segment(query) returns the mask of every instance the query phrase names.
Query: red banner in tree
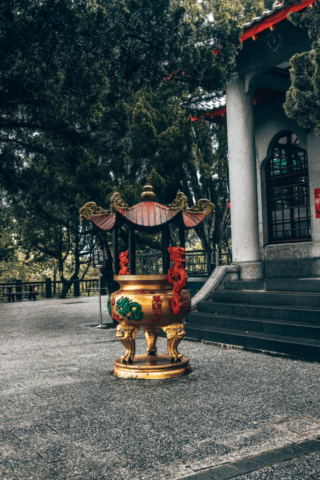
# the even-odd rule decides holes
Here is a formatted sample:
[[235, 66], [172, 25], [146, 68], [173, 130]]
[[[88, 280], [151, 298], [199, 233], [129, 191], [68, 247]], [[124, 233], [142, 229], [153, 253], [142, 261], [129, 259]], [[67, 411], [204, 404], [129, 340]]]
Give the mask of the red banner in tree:
[[315, 210], [316, 218], [320, 218], [320, 188], [314, 190], [315, 196]]

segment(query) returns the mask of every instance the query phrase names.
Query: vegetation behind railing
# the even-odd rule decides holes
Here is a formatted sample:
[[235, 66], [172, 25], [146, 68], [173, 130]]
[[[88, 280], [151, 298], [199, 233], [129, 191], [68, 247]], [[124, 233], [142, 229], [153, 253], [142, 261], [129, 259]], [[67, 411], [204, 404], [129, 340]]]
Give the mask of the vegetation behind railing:
[[[62, 281], [52, 281], [49, 277], [44, 281], [32, 281], [24, 282], [20, 281], [0, 283], [0, 301], [7, 301], [9, 292], [14, 293], [17, 301], [28, 298], [30, 287], [34, 288], [37, 298], [59, 298], [62, 290]], [[231, 253], [222, 253], [216, 248], [209, 250], [195, 250], [186, 252], [186, 268], [189, 276], [209, 276], [217, 265], [227, 265], [232, 263]], [[162, 274], [162, 253], [152, 253], [148, 254], [136, 254], [136, 274]], [[68, 292], [66, 298], [82, 296], [98, 295], [98, 279], [87, 279], [74, 282]], [[106, 288], [101, 288], [102, 294], [106, 294]]]
[[[231, 254], [229, 253], [223, 253], [219, 252], [218, 248], [207, 250], [200, 250], [186, 251], [186, 270], [190, 276], [209, 276], [217, 265], [228, 265], [232, 263]], [[162, 253], [150, 253], [148, 254], [136, 254], [136, 274], [163, 274], [162, 265]]]

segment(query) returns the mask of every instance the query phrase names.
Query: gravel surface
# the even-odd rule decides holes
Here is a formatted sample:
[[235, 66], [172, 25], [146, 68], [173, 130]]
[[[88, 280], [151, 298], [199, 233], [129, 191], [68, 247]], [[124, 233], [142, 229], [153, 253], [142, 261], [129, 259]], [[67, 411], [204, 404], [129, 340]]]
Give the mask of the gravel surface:
[[[220, 349], [209, 345], [185, 341], [180, 344], [180, 351], [191, 359], [193, 374], [179, 379], [157, 380], [142, 380], [118, 379], [112, 376], [113, 362], [124, 350], [112, 329], [97, 329], [87, 325], [99, 322], [98, 296], [74, 299], [29, 301], [0, 304], [0, 479], [41, 479], [174, 480], [199, 472], [205, 469], [320, 436], [320, 364], [235, 350]], [[238, 477], [242, 480], [270, 479], [316, 479], [320, 472], [319, 452]], [[140, 331], [137, 336], [137, 353], [145, 353], [145, 342]], [[158, 338], [158, 351], [166, 353], [166, 339]], [[104, 296], [103, 301], [104, 320], [109, 320]]]

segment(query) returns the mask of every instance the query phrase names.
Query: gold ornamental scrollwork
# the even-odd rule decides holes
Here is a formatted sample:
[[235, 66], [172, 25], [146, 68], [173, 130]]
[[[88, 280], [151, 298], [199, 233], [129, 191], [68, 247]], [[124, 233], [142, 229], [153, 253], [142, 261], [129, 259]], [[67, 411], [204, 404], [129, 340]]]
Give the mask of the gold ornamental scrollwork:
[[212, 203], [207, 199], [200, 199], [198, 203], [189, 208], [188, 213], [198, 213], [203, 214], [207, 216], [211, 214], [213, 211], [215, 214], [215, 205]]
[[90, 218], [94, 215], [96, 216], [108, 214], [111, 212], [102, 209], [101, 207], [97, 207], [96, 203], [92, 202], [87, 202], [80, 210], [80, 225], [82, 222], [82, 218], [83, 216], [86, 220], [90, 220]]
[[172, 204], [169, 205], [169, 209], [172, 210], [178, 210], [182, 211], [184, 210], [188, 211], [188, 200], [187, 196], [183, 193], [179, 191], [175, 199]]
[[118, 192], [116, 192], [111, 196], [110, 201], [110, 205], [111, 211], [124, 210], [125, 210], [128, 208], [128, 204], [125, 203]]

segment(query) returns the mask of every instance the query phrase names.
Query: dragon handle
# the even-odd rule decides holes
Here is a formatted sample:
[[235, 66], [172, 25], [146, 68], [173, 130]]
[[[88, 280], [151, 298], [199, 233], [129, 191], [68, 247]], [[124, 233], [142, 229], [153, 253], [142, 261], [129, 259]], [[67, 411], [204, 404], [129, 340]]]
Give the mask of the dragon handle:
[[170, 259], [173, 263], [173, 267], [168, 270], [167, 278], [169, 283], [173, 284], [173, 295], [171, 299], [171, 308], [175, 314], [179, 314], [182, 308], [183, 301], [181, 294], [181, 290], [185, 288], [187, 283], [188, 276], [186, 271], [184, 267], [185, 259], [185, 249], [181, 247], [168, 247], [168, 251], [170, 255]]
[[130, 271], [128, 267], [129, 262], [128, 255], [128, 250], [124, 252], [122, 252], [119, 254], [120, 266], [121, 268], [119, 272], [119, 275], [129, 275], [130, 273]]

